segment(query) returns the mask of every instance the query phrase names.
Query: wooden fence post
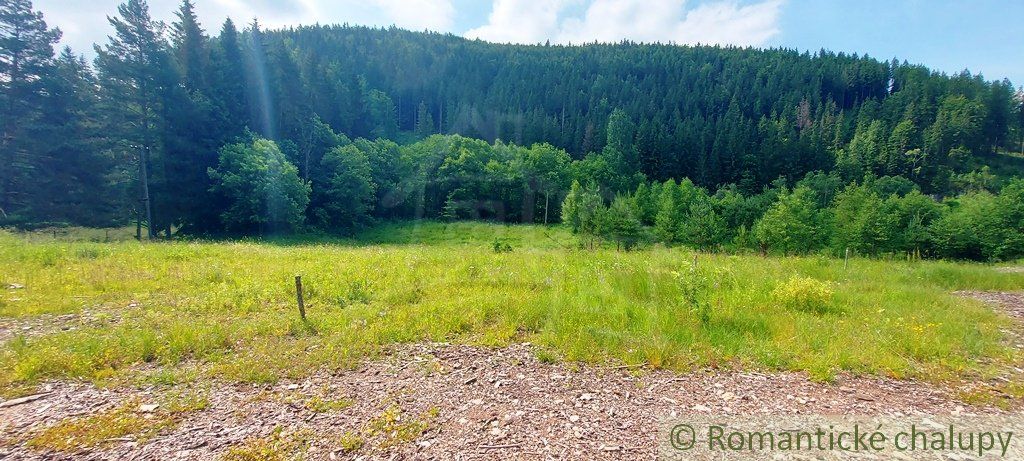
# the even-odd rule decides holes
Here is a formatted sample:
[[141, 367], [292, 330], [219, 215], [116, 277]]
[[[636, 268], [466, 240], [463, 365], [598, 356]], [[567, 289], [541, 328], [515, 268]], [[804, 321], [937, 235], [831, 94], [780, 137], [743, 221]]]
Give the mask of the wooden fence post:
[[848, 268], [849, 263], [850, 249], [847, 247], [845, 251], [844, 268], [844, 270], [847, 270]]
[[304, 321], [306, 320], [306, 315], [304, 306], [303, 291], [302, 286], [301, 275], [296, 275], [295, 280], [296, 292], [298, 307], [301, 319]]

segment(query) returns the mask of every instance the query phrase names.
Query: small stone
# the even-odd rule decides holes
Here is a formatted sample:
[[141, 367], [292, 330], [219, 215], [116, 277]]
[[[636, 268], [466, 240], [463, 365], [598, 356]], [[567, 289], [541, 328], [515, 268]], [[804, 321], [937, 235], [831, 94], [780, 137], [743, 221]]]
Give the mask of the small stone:
[[287, 386], [287, 390], [295, 390], [299, 388], [298, 384], [291, 384]]
[[7, 289], [11, 290], [24, 289], [24, 285], [15, 283], [11, 283], [6, 286]]
[[574, 423], [579, 421], [580, 417], [576, 415], [571, 415], [569, 418], [570, 422], [572, 422]]
[[587, 401], [593, 400], [594, 397], [593, 394], [588, 393], [584, 393], [580, 396], [580, 400]]
[[151, 413], [156, 410], [159, 406], [159, 404], [143, 404], [139, 406], [139, 411], [143, 413]]

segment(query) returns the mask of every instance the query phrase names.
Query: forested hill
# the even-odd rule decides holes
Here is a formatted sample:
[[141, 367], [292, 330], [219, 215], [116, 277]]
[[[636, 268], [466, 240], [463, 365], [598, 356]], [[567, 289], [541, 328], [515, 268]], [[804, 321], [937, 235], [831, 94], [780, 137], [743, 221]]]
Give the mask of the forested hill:
[[[654, 183], [687, 178], [707, 196], [728, 191], [760, 202], [742, 224], [749, 228], [775, 197], [811, 175], [824, 185], [817, 205], [826, 209], [842, 187], [882, 178], [939, 198], [972, 191], [998, 192], [1007, 176], [1021, 176], [1021, 159], [1003, 152], [1020, 148], [1024, 122], [1021, 98], [1009, 81], [989, 82], [968, 73], [947, 76], [920, 66], [837, 53], [642, 44], [500, 45], [434, 33], [342, 26], [315, 26], [266, 31], [255, 21], [247, 26], [199, 24], [193, 0], [183, 0], [171, 24], [154, 21], [144, 0], [128, 0], [110, 15], [110, 40], [96, 45], [92, 64], [74, 50], [55, 51], [60, 36], [26, 0], [0, 0], [0, 225], [28, 226], [54, 222], [100, 226], [132, 222], [168, 236], [174, 233], [258, 232], [267, 229], [348, 231], [377, 219], [485, 217], [524, 222], [554, 222], [573, 182], [600, 189], [604, 202]], [[491, 211], [460, 210], [455, 203], [485, 204]]]
[[[688, 177], [705, 186], [745, 182], [758, 187], [783, 175], [793, 179], [813, 170], [830, 169], [837, 159], [844, 168], [867, 169], [881, 175], [902, 175], [916, 179], [927, 189], [949, 161], [949, 151], [959, 148], [973, 155], [985, 155], [1006, 142], [1014, 106], [1014, 89], [1009, 82], [989, 82], [969, 74], [946, 76], [918, 66], [822, 51], [813, 55], [794, 51], [637, 44], [565, 46], [500, 45], [446, 35], [350, 27], [317, 26], [267, 33], [270, 67], [297, 70], [304, 80], [287, 78], [270, 84], [277, 103], [276, 136], [297, 136], [304, 118], [289, 115], [316, 112], [336, 130], [359, 137], [395, 136], [394, 130], [414, 130], [425, 117], [435, 131], [526, 145], [545, 141], [569, 151], [576, 158], [604, 148], [608, 115], [618, 107], [634, 121], [639, 168], [651, 179]], [[391, 113], [360, 97], [375, 89], [393, 104], [397, 127], [389, 125]], [[926, 162], [905, 153], [920, 148]]]

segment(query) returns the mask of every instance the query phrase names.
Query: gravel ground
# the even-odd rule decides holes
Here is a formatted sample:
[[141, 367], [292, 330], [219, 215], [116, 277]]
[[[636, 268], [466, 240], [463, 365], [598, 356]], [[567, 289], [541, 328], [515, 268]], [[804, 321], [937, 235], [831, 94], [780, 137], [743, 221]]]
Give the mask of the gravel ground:
[[995, 292], [973, 291], [960, 291], [953, 294], [977, 299], [987, 303], [995, 307], [1009, 316], [1020, 322], [1024, 322], [1024, 292]]
[[[21, 404], [0, 403], [0, 459], [36, 460], [161, 459], [201, 460], [222, 458], [232, 446], [270, 439], [276, 428], [282, 430], [280, 440], [299, 440], [300, 454], [309, 459], [651, 459], [657, 458], [659, 420], [690, 415], [842, 415], [875, 416], [996, 414], [1000, 410], [974, 407], [959, 402], [949, 390], [914, 381], [840, 375], [833, 383], [817, 383], [800, 373], [760, 373], [707, 370], [685, 373], [541, 363], [528, 343], [497, 349], [442, 344], [400, 346], [384, 359], [368, 362], [353, 371], [316, 374], [308, 379], [265, 386], [224, 383], [169, 387], [101, 389], [86, 383], [52, 382], [41, 385], [42, 396]], [[198, 388], [210, 400], [207, 408], [178, 415], [173, 426], [142, 442], [129, 437], [108, 440], [100, 446], [71, 453], [33, 450], [25, 445], [28, 439], [59, 422], [79, 419], [129, 403], [140, 406], [160, 402], [163, 395]], [[959, 294], [993, 302], [1019, 319], [1024, 319], [1024, 294], [963, 292]], [[315, 396], [327, 401], [351, 400], [345, 408], [311, 410], [306, 403]], [[404, 440], [394, 440], [392, 430], [406, 426], [418, 428]], [[395, 425], [383, 430], [373, 430], [390, 410]], [[362, 440], [362, 446], [352, 451], [352, 439]]]
[[[394, 353], [389, 360], [372, 362], [350, 372], [317, 375], [300, 382], [285, 382], [266, 387], [231, 384], [211, 386], [208, 409], [183, 415], [176, 426], [141, 444], [129, 438], [111, 441], [102, 449], [62, 453], [29, 450], [22, 441], [44, 428], [66, 418], [76, 418], [114, 407], [123, 401], [154, 402], [166, 389], [98, 389], [88, 384], [50, 383], [44, 386], [45, 396], [31, 402], [0, 409], [0, 436], [8, 442], [0, 449], [0, 458], [27, 459], [217, 459], [231, 446], [270, 434], [277, 427], [313, 434], [306, 455], [310, 459], [654, 459], [658, 448], [657, 427], [661, 418], [691, 415], [783, 415], [806, 414], [853, 415], [962, 414], [980, 411], [955, 401], [948, 393], [923, 383], [876, 378], [841, 376], [832, 384], [815, 383], [800, 373], [751, 373], [704, 371], [679, 375], [663, 371], [632, 373], [627, 369], [581, 367], [576, 369], [539, 362], [526, 344], [496, 350], [447, 345], [410, 346]], [[408, 442], [387, 447], [387, 436], [368, 434], [368, 423], [393, 405], [401, 409], [405, 422], [413, 418], [428, 422], [425, 432]], [[315, 395], [353, 399], [351, 407], [319, 414], [286, 399], [290, 396], [300, 400]], [[365, 439], [365, 446], [353, 452], [344, 453], [341, 435], [349, 432]]]

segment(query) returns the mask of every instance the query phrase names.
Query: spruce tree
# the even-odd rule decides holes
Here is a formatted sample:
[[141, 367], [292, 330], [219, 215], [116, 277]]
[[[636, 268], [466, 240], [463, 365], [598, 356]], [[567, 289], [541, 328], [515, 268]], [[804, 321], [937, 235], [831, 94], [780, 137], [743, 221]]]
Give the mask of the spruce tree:
[[37, 177], [28, 191], [33, 197], [34, 219], [72, 223], [99, 227], [123, 224], [123, 203], [118, 197], [123, 193], [121, 173], [105, 148], [107, 143], [98, 125], [99, 114], [97, 108], [96, 80], [84, 58], [74, 54], [70, 48], [65, 48], [55, 61], [54, 72], [48, 84], [49, 98], [41, 123], [46, 129], [46, 147], [38, 151], [39, 166], [35, 171]]
[[212, 98], [224, 109], [224, 118], [225, 126], [221, 138], [222, 142], [227, 141], [232, 137], [241, 135], [248, 123], [250, 117], [246, 89], [246, 74], [244, 57], [239, 33], [232, 20], [226, 19], [211, 51], [211, 74], [213, 90]]
[[163, 149], [162, 136], [165, 125], [165, 92], [172, 83], [167, 73], [170, 66], [166, 43], [163, 38], [164, 24], [151, 18], [147, 3], [142, 0], [129, 0], [118, 7], [119, 17], [107, 17], [116, 31], [106, 46], [94, 46], [97, 54], [96, 64], [103, 90], [106, 126], [130, 159], [133, 153], [138, 170], [137, 179], [140, 191], [139, 227], [144, 218], [150, 239], [154, 238], [159, 225], [153, 221], [157, 214], [152, 203], [151, 185], [152, 159], [162, 160]]
[[208, 83], [209, 58], [208, 38], [198, 22], [193, 1], [189, 0], [184, 0], [176, 13], [177, 20], [171, 24], [170, 31], [171, 39], [174, 50], [174, 57], [180, 73], [182, 82], [188, 91], [201, 91], [206, 92]]
[[418, 137], [423, 138], [435, 133], [435, 127], [432, 115], [430, 113], [425, 102], [421, 102], [418, 107], [416, 115], [415, 133]]
[[30, 0], [1, 0], [0, 5], [0, 219], [13, 217], [30, 205], [25, 194], [34, 181], [37, 160], [44, 140], [48, 139], [39, 123], [44, 107], [48, 103], [46, 86], [53, 72], [54, 44], [62, 37], [59, 29], [49, 29], [41, 13], [34, 10]]

